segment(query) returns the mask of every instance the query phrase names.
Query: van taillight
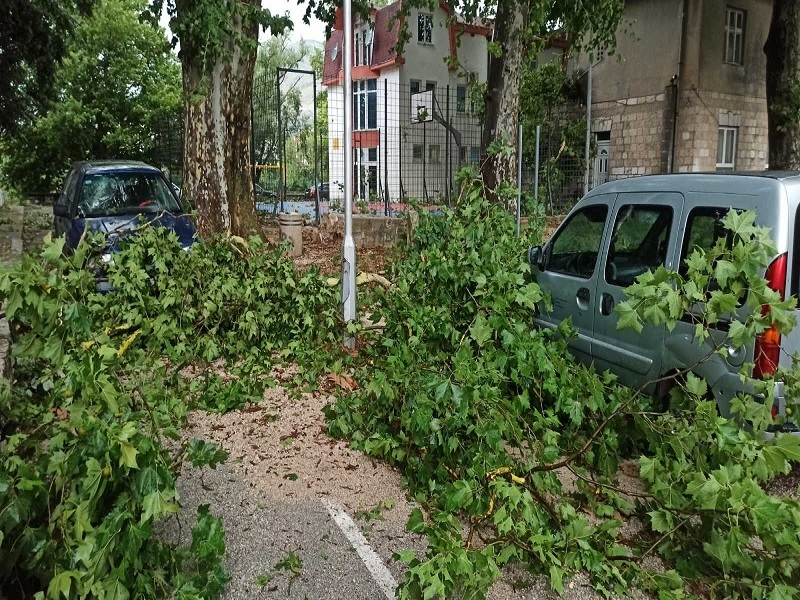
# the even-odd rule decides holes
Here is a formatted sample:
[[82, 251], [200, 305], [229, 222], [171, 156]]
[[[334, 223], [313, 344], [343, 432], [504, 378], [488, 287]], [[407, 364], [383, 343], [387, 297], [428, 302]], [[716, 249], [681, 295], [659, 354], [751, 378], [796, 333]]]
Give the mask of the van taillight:
[[[763, 378], [773, 375], [778, 365], [780, 354], [780, 346], [781, 336], [774, 325], [756, 337], [754, 352], [754, 361], [753, 378]], [[765, 278], [769, 287], [773, 290], [779, 292], [781, 300], [785, 299], [786, 277], [788, 255], [784, 253], [777, 257], [769, 266], [765, 274]], [[764, 316], [770, 309], [765, 305], [762, 309]]]

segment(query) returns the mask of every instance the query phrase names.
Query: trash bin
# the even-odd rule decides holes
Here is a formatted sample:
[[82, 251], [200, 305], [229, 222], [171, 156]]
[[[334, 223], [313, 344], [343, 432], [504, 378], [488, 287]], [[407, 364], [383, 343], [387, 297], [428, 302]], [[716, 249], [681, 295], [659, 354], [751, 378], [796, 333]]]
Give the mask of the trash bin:
[[278, 213], [278, 221], [281, 241], [288, 240], [292, 243], [292, 256], [297, 257], [301, 256], [303, 251], [303, 242], [302, 238], [303, 224], [303, 216], [298, 213]]

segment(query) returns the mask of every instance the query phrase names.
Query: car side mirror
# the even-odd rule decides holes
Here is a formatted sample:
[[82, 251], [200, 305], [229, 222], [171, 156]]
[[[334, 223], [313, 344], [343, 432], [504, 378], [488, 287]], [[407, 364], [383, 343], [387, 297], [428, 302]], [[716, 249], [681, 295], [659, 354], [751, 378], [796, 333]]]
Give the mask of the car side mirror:
[[68, 209], [65, 205], [53, 204], [53, 213], [55, 217], [69, 218], [69, 213]]
[[541, 246], [537, 246], [529, 248], [528, 253], [528, 261], [531, 266], [536, 266], [540, 271], [544, 271], [544, 253]]

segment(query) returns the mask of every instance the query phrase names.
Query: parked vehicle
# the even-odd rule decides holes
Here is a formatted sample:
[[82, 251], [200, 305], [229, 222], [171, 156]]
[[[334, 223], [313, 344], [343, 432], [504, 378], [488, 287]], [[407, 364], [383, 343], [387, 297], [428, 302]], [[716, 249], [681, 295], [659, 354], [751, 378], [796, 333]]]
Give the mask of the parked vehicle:
[[[578, 359], [617, 374], [620, 382], [633, 387], [648, 386], [652, 392], [663, 397], [669, 389], [649, 383], [689, 367], [706, 381], [722, 416], [729, 417], [731, 399], [744, 388], [738, 373], [744, 363], [754, 363], [754, 377], [775, 373], [776, 364], [790, 366], [792, 354], [800, 350], [800, 328], [782, 336], [772, 329], [747, 347], [735, 348], [725, 341], [724, 326], [711, 331], [712, 339], [727, 346], [725, 356], [716, 353], [708, 357], [709, 346], [693, 342], [694, 327], [688, 317], [669, 332], [665, 325], [646, 324], [641, 334], [631, 329], [617, 330], [618, 317], [613, 308], [625, 299], [624, 290], [641, 274], [662, 265], [680, 272], [693, 248], [710, 249], [725, 233], [720, 221], [730, 209], [756, 211], [756, 225], [769, 227], [778, 252], [763, 275], [771, 287], [786, 296], [800, 294], [800, 174], [684, 174], [649, 176], [611, 182], [595, 188], [577, 204], [544, 247], [530, 248], [529, 257], [537, 282], [552, 298], [552, 309], [541, 309], [535, 320], [540, 326], [553, 327], [570, 317], [578, 333], [569, 346]], [[781, 414], [785, 414], [784, 384], [775, 383], [775, 405]]]
[[320, 201], [326, 201], [330, 199], [330, 186], [329, 182], [325, 182], [319, 184], [315, 186], [310, 187], [306, 192], [306, 196], [312, 199], [316, 198], [318, 194]]
[[183, 209], [171, 186], [160, 170], [141, 162], [127, 161], [86, 161], [75, 163], [66, 178], [63, 188], [53, 209], [55, 235], [65, 235], [65, 248], [68, 252], [76, 248], [85, 230], [104, 233], [108, 240], [108, 247], [103, 260], [111, 260], [112, 253], [117, 251], [120, 239], [135, 232], [144, 220], [155, 226], [166, 228], [174, 232], [186, 250], [195, 242], [196, 230], [190, 217]]

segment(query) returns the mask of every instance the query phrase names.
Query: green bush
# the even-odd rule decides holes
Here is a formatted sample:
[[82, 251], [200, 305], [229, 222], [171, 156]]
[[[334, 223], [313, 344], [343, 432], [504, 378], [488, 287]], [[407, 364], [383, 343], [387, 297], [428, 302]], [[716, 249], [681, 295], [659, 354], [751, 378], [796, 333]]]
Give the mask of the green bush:
[[[111, 597], [116, 598], [215, 598], [229, 579], [222, 566], [225, 546], [221, 523], [206, 506], [199, 509], [190, 547], [177, 548], [153, 537], [153, 523], [180, 510], [174, 482], [183, 462], [214, 466], [227, 458], [224, 452], [199, 440], [180, 442], [180, 429], [192, 389], [179, 372], [185, 364], [225, 357], [248, 357], [266, 363], [277, 353], [296, 358], [316, 343], [331, 339], [336, 319], [336, 297], [315, 272], [296, 275], [290, 259], [255, 240], [219, 239], [183, 252], [174, 235], [144, 225], [139, 235], [106, 265], [101, 257], [105, 244], [100, 238], [86, 238], [73, 255], [62, 255], [63, 239], [48, 243], [39, 256], [25, 255], [19, 265], [0, 272], [0, 292], [14, 336], [15, 383], [0, 387], [0, 556], [0, 587], [53, 598]], [[202, 401], [225, 409], [238, 403], [237, 390], [244, 392], [241, 387]], [[96, 275], [105, 269], [115, 291], [104, 296], [95, 292]]]
[[[438, 218], [421, 215], [419, 228], [405, 255], [389, 269], [395, 285], [378, 299], [387, 328], [365, 356], [357, 375], [363, 390], [338, 400], [328, 413], [330, 433], [350, 439], [356, 447], [400, 466], [411, 490], [428, 512], [414, 511], [407, 528], [429, 536], [425, 559], [405, 551], [397, 556], [411, 566], [401, 591], [401, 598], [483, 598], [504, 564], [520, 560], [530, 572], [548, 575], [553, 590], [563, 592], [566, 579], [579, 572], [587, 572], [595, 589], [625, 596], [632, 585], [657, 591], [662, 598], [677, 598], [697, 593], [718, 597], [797, 597], [800, 506], [796, 500], [769, 496], [765, 484], [800, 458], [800, 438], [783, 434], [767, 441], [759, 435], [768, 422], [770, 404], [743, 397], [736, 402], [737, 417], [755, 423], [755, 431], [718, 416], [714, 403], [705, 401], [704, 383], [688, 372], [675, 392], [685, 398], [683, 410], [661, 415], [648, 395], [616, 385], [613, 375], [599, 374], [575, 362], [566, 351], [569, 322], [550, 332], [533, 328], [534, 305], [543, 298], [525, 260], [526, 239], [516, 238], [513, 219], [502, 207], [485, 201], [480, 181], [467, 182], [460, 205]], [[790, 303], [783, 303], [767, 290], [758, 274], [771, 252], [766, 233], [752, 227], [752, 217], [737, 215], [727, 225], [737, 233], [734, 249], [694, 255], [688, 280], [662, 270], [642, 277], [621, 310], [621, 321], [633, 325], [642, 318], [664, 323], [698, 300], [707, 306], [700, 332], [748, 285], [756, 311], [731, 334], [756, 333], [772, 320], [786, 326]], [[638, 459], [640, 476], [647, 489], [625, 493], [615, 481], [622, 460]], [[725, 260], [736, 267], [737, 277], [719, 278], [710, 288], [708, 274], [726, 270]], [[665, 562], [661, 571], [648, 571], [642, 561], [655, 553]], [[640, 521], [642, 531], [633, 538], [623, 532], [624, 520]], [[761, 313], [760, 303], [771, 303], [771, 313]]]

